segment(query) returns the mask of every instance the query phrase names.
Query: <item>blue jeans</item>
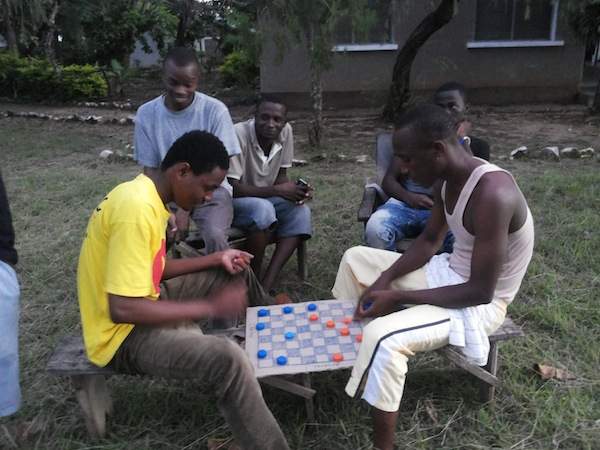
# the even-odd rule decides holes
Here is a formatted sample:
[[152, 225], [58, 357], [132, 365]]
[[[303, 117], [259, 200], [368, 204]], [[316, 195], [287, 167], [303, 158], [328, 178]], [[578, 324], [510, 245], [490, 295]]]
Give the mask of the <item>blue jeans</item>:
[[[409, 206], [405, 203], [391, 197], [385, 204], [380, 207], [372, 214], [367, 223], [365, 231], [365, 238], [366, 244], [370, 247], [392, 251], [396, 251], [396, 242], [406, 238], [416, 238], [424, 229], [427, 221], [431, 215], [431, 211], [427, 209], [415, 209]], [[445, 238], [443, 246], [443, 252], [451, 253], [453, 245], [454, 237], [449, 231]]]
[[311, 216], [311, 212], [307, 205], [298, 205], [281, 197], [257, 198], [259, 197], [241, 197], [233, 199], [233, 205], [234, 215], [232, 226], [238, 228], [250, 231], [256, 231], [273, 230], [278, 238], [283, 238], [295, 236], [302, 236], [306, 238], [310, 237], [312, 233]]
[[18, 332], [19, 312], [19, 302], [20, 290], [16, 274], [12, 267], [0, 260], [0, 417], [7, 416], [17, 411], [21, 403], [21, 394], [19, 382]]

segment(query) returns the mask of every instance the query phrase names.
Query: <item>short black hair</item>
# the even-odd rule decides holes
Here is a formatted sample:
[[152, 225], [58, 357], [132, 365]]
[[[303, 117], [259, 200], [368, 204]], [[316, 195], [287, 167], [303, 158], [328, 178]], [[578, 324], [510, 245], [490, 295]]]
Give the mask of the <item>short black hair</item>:
[[168, 61], [172, 61], [177, 67], [184, 67], [194, 63], [199, 68], [199, 62], [196, 53], [192, 48], [184, 47], [173, 47], [167, 52], [163, 64], [163, 68]]
[[287, 105], [282, 98], [274, 94], [260, 94], [255, 104], [255, 113], [258, 112], [259, 107], [264, 103], [273, 103], [282, 105], [285, 108], [286, 114], [288, 109]]
[[462, 98], [465, 103], [466, 101], [466, 89], [464, 85], [454, 81], [446, 82], [436, 89], [434, 96], [442, 92], [454, 91], [458, 91]]
[[229, 169], [229, 156], [221, 140], [212, 134], [205, 131], [195, 130], [186, 133], [177, 139], [171, 146], [161, 164], [161, 171], [165, 171], [178, 162], [186, 162], [190, 165], [192, 172], [196, 175], [211, 172], [216, 166], [226, 171]]
[[398, 120], [395, 124], [395, 129], [411, 128], [420, 142], [427, 144], [440, 140], [444, 140], [451, 136], [456, 136], [455, 119], [443, 108], [435, 104], [425, 103], [412, 108], [405, 112]]

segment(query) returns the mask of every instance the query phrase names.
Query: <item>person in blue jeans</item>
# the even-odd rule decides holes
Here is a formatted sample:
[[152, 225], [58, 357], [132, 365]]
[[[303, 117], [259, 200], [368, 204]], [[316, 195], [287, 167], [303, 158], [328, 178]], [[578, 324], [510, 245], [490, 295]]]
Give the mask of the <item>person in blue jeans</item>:
[[[312, 233], [311, 210], [303, 203], [311, 197], [312, 187], [303, 181], [291, 182], [287, 175], [287, 169], [292, 166], [293, 151], [293, 134], [291, 125], [286, 121], [287, 108], [279, 98], [262, 96], [257, 105], [254, 118], [234, 125], [241, 149], [241, 153], [230, 158], [230, 167], [227, 176], [233, 188], [233, 205], [234, 215], [232, 226], [246, 230], [249, 234], [246, 251], [254, 255], [251, 266], [266, 291], [271, 290], [281, 269], [303, 239], [309, 239]], [[276, 247], [265, 273], [261, 276], [262, 262], [265, 249], [273, 234], [275, 235]]]
[[[392, 251], [396, 251], [396, 242], [406, 238], [416, 238], [423, 230], [430, 216], [433, 205], [432, 189], [421, 186], [408, 178], [402, 167], [399, 157], [393, 156], [392, 161], [382, 181], [382, 189], [390, 198], [373, 213], [366, 224], [365, 235], [365, 243], [370, 247]], [[443, 243], [442, 252], [451, 253], [454, 239], [449, 231]]]
[[5, 187], [0, 172], [0, 417], [11, 415], [19, 409], [21, 402], [21, 394], [19, 380], [18, 333], [19, 311], [19, 302], [20, 292], [18, 280], [14, 268], [18, 259], [17, 253], [14, 247], [14, 232]]

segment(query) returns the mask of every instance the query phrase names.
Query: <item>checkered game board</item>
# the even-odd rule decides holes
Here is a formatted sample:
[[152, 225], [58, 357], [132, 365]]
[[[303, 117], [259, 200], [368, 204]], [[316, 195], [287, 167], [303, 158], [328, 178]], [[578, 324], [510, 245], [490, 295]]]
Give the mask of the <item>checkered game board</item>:
[[246, 350], [259, 378], [274, 375], [291, 374], [340, 369], [353, 366], [362, 337], [362, 326], [361, 322], [351, 320], [355, 309], [355, 302], [346, 300], [325, 300], [318, 301], [248, 308], [246, 318]]

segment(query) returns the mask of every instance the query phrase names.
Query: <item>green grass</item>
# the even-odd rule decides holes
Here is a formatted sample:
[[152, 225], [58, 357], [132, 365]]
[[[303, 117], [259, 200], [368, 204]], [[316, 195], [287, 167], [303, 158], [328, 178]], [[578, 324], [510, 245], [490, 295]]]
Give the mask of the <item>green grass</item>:
[[[494, 408], [477, 403], [477, 388], [471, 376], [453, 368], [434, 355], [420, 355], [412, 361], [397, 431], [397, 447], [409, 449], [450, 448], [596, 449], [600, 438], [599, 357], [600, 223], [600, 163], [589, 161], [503, 163], [514, 173], [531, 206], [536, 223], [536, 251], [522, 290], [510, 309], [511, 317], [524, 327], [528, 337], [503, 344], [500, 351], [502, 384]], [[0, 448], [11, 448], [4, 431], [18, 431], [21, 449], [205, 449], [207, 439], [230, 435], [209, 394], [200, 384], [118, 376], [108, 380], [116, 405], [105, 440], [89, 440], [69, 382], [46, 375], [44, 367], [59, 337], [79, 330], [79, 315], [76, 298], [75, 273], [80, 243], [89, 214], [103, 195], [119, 182], [132, 178], [139, 170], [134, 164], [107, 164], [96, 158], [102, 148], [120, 149], [131, 137], [131, 128], [56, 123], [18, 119], [0, 119], [0, 164], [12, 207], [20, 257], [19, 269], [22, 285], [21, 347], [24, 406], [16, 416], [0, 421]], [[365, 178], [374, 174], [373, 162], [363, 165], [325, 160], [292, 171], [292, 175], [308, 178], [317, 191], [312, 205], [315, 234], [309, 245], [309, 280], [302, 284], [296, 277], [294, 259], [285, 267], [280, 287], [297, 299], [328, 298], [342, 251], [361, 242], [362, 229], [354, 219]], [[315, 374], [317, 424], [306, 426], [303, 400], [267, 387], [264, 395], [295, 449], [369, 449], [370, 422], [368, 408], [343, 394], [348, 371]], [[525, 125], [537, 139], [568, 144], [569, 135], [555, 131], [564, 121], [578, 138], [594, 145], [592, 131], [578, 117], [553, 115], [554, 126], [548, 132], [539, 118], [497, 113], [479, 119], [482, 127], [494, 140], [496, 154], [505, 153], [523, 142], [518, 130]], [[383, 126], [374, 117], [355, 116], [328, 119], [329, 153], [371, 154], [375, 131]], [[568, 368], [579, 377], [573, 382], [541, 381], [531, 368], [538, 361]], [[295, 122], [299, 156], [310, 157], [303, 138], [304, 117]]]

